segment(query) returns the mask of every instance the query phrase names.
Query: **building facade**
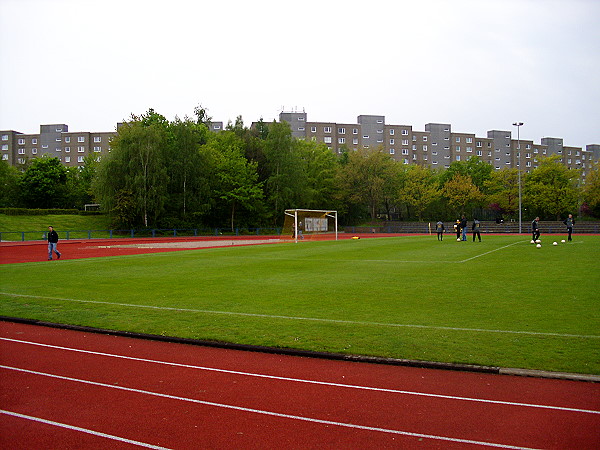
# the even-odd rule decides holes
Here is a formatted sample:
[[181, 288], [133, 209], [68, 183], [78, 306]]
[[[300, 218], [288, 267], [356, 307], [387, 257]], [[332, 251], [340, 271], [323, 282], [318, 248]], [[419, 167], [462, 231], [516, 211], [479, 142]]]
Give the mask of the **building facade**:
[[466, 161], [475, 156], [492, 165], [496, 169], [521, 167], [523, 171], [528, 172], [538, 167], [540, 157], [556, 155], [560, 156], [561, 162], [571, 169], [579, 169], [585, 181], [586, 169], [600, 160], [600, 144], [590, 144], [584, 148], [564, 146], [562, 138], [542, 138], [539, 144], [526, 140], [514, 140], [511, 131], [501, 130], [489, 130], [486, 137], [479, 137], [472, 133], [454, 132], [450, 124], [428, 123], [423, 131], [414, 130], [412, 126], [386, 124], [384, 115], [359, 115], [356, 123], [309, 122], [306, 111], [298, 112], [280, 112], [279, 120], [289, 123], [293, 137], [323, 143], [336, 154], [346, 151], [355, 151], [361, 148], [379, 149], [390, 155], [394, 160], [407, 164], [416, 164], [428, 166], [432, 168], [448, 168], [453, 161]]

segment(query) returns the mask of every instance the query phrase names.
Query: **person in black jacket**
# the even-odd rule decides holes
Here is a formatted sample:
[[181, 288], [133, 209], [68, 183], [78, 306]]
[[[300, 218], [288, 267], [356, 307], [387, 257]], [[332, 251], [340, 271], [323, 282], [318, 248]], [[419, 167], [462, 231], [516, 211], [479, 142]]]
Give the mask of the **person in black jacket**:
[[441, 241], [443, 240], [443, 235], [445, 231], [445, 227], [442, 221], [438, 221], [436, 224], [436, 228], [437, 236], [438, 240]]
[[467, 241], [467, 231], [468, 223], [465, 215], [462, 215], [460, 223], [460, 226], [462, 234], [462, 241]]
[[48, 226], [49, 231], [47, 235], [48, 243], [48, 260], [52, 260], [52, 254], [53, 250], [56, 253], [57, 259], [60, 259], [61, 255], [57, 248], [57, 244], [59, 239], [58, 236], [57, 232], [54, 230], [52, 226]]
[[563, 222], [566, 225], [568, 234], [568, 241], [572, 241], [572, 236], [573, 226], [575, 225], [575, 221], [573, 218], [572, 214], [569, 214], [567, 219]]
[[480, 221], [476, 218], [474, 218], [472, 226], [473, 238], [473, 242], [475, 242], [475, 238], [477, 235], [479, 242], [481, 242], [480, 227]]
[[540, 236], [539, 221], [539, 217], [537, 217], [532, 221], [531, 225], [532, 237], [532, 241], [534, 242], [538, 240]]

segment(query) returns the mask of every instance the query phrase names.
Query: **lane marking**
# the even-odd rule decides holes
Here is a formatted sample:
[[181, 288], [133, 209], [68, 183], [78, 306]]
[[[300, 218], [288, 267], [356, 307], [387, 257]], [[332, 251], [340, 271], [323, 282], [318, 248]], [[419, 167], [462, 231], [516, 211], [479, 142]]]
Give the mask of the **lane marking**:
[[600, 411], [582, 409], [566, 407], [555, 406], [493, 400], [465, 397], [411, 391], [346, 384], [277, 376], [238, 371], [163, 361], [99, 352], [40, 343], [7, 338], [0, 338], [0, 340], [43, 347], [86, 354], [140, 362], [164, 365], [174, 367], [186, 368], [259, 378], [334, 387], [399, 394], [454, 400], [493, 404], [563, 411], [593, 414], [600, 414]]
[[455, 438], [445, 436], [424, 434], [384, 428], [367, 426], [343, 422], [339, 422], [302, 416], [281, 413], [207, 401], [183, 397], [126, 387], [113, 385], [57, 375], [0, 365], [0, 368], [62, 380], [80, 383], [152, 396], [174, 400], [182, 401], [214, 407], [264, 415], [274, 417], [301, 421], [326, 425], [343, 427], [353, 429], [379, 432], [414, 437], [452, 442], [469, 444], [508, 449], [534, 450], [528, 447], [522, 447], [489, 442]]
[[403, 328], [430, 329], [436, 330], [507, 334], [541, 336], [575, 338], [594, 339], [600, 339], [600, 335], [585, 335], [561, 333], [526, 331], [471, 328], [437, 326], [429, 325], [401, 324], [345, 320], [290, 316], [248, 313], [184, 308], [180, 308], [146, 305], [121, 303], [90, 300], [85, 300], [66, 298], [0, 292], [0, 295], [22, 298], [32, 298], [92, 304], [127, 307], [182, 312], [188, 312], [204, 314], [226, 315], [246, 317], [307, 321], [340, 324], [384, 327]]
[[489, 254], [515, 245], [521, 244], [527, 241], [520, 241], [518, 242], [512, 243], [483, 253], [463, 260], [458, 262], [463, 263], [464, 263], [472, 260]]
[[67, 429], [105, 438], [139, 446], [152, 449], [161, 450], [168, 450], [167, 448], [153, 445], [133, 440], [88, 429], [70, 425], [45, 419], [0, 409], [0, 413], [11, 416], [32, 421]]

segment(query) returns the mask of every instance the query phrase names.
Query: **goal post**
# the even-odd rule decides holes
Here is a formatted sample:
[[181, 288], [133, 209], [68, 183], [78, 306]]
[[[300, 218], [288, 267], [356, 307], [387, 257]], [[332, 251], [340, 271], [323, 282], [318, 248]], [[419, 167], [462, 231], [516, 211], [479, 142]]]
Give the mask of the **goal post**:
[[282, 236], [288, 236], [295, 241], [307, 239], [333, 239], [338, 240], [338, 218], [337, 211], [333, 210], [290, 209], [285, 210], [285, 218]]

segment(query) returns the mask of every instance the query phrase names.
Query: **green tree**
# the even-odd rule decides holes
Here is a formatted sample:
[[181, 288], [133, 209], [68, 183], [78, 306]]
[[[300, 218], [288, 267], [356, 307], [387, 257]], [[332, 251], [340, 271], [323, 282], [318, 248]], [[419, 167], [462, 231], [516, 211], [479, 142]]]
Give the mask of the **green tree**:
[[559, 155], [546, 158], [542, 158], [538, 166], [527, 175], [523, 192], [523, 201], [535, 215], [544, 216], [552, 216], [559, 220], [561, 216], [577, 210], [578, 200], [580, 191], [578, 187], [579, 171], [569, 169], [561, 163]]
[[480, 190], [472, 181], [471, 177], [467, 175], [455, 174], [452, 179], [451, 179], [445, 183], [442, 189], [442, 195], [448, 200], [448, 204], [459, 214], [465, 213], [467, 205], [471, 204], [475, 204], [482, 201], [484, 197]]
[[470, 177], [473, 184], [483, 191], [485, 187], [485, 182], [489, 180], [493, 171], [492, 165], [485, 162], [481, 161], [479, 157], [472, 157], [465, 161], [453, 161], [447, 169], [440, 175], [440, 182], [442, 186], [456, 176], [457, 174]]
[[399, 195], [399, 199], [413, 209], [416, 213], [419, 221], [422, 221], [424, 212], [442, 195], [437, 185], [433, 171], [428, 168], [416, 165], [411, 165], [407, 170], [403, 185], [400, 190]]
[[127, 195], [129, 202], [133, 202], [137, 219], [135, 224], [140, 223], [147, 227], [154, 224], [163, 211], [167, 199], [168, 173], [165, 157], [167, 142], [167, 120], [150, 109], [146, 114], [139, 117], [133, 115], [130, 121], [125, 123], [120, 126], [115, 137], [111, 140], [111, 153], [100, 164], [94, 190], [106, 210], [111, 211], [116, 205], [117, 195]]
[[68, 171], [58, 158], [43, 157], [32, 160], [19, 180], [19, 187], [24, 206], [30, 208], [58, 208], [73, 207], [68, 202], [67, 196], [68, 192], [67, 186], [68, 176]]
[[596, 163], [589, 169], [586, 178], [586, 182], [583, 187], [582, 194], [584, 204], [589, 214], [595, 217], [600, 217], [600, 163]]
[[338, 167], [337, 158], [325, 144], [311, 141], [297, 141], [297, 150], [303, 163], [305, 174], [305, 180], [304, 185], [299, 187], [304, 207], [308, 209], [326, 209], [333, 208], [332, 200], [336, 190], [335, 179], [336, 181], [336, 172]]
[[6, 161], [0, 159], [0, 207], [15, 207], [19, 206], [19, 188], [18, 190], [20, 176], [20, 172]]
[[355, 206], [366, 208], [372, 220], [376, 219], [378, 213], [381, 207], [385, 206], [386, 201], [397, 197], [399, 176], [397, 163], [379, 149], [360, 149], [348, 154], [348, 162], [341, 167], [338, 176], [338, 184], [343, 201]]
[[485, 181], [484, 186], [486, 194], [486, 199], [489, 208], [497, 211], [502, 214], [513, 215], [518, 212], [518, 169], [514, 168], [504, 168], [500, 170], [493, 172], [489, 180]]
[[236, 214], [240, 209], [248, 211], [254, 210], [262, 199], [263, 193], [256, 169], [256, 163], [248, 161], [244, 154], [243, 140], [232, 131], [224, 131], [213, 135], [206, 146], [208, 151], [213, 155], [215, 162], [215, 176], [216, 182], [214, 190], [220, 204], [228, 208], [229, 222], [232, 232], [235, 228]]

